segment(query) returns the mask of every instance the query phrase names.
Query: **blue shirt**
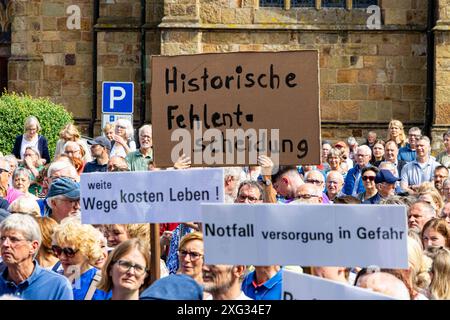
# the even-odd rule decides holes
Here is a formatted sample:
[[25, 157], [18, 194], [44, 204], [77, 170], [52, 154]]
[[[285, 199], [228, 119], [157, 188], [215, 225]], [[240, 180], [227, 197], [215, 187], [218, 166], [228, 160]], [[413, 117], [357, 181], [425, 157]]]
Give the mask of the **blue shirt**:
[[433, 181], [435, 168], [440, 165], [440, 164], [435, 161], [430, 157], [428, 161], [424, 164], [419, 163], [415, 160], [406, 164], [403, 168], [401, 174], [401, 183], [407, 184], [409, 186], [422, 184], [424, 182], [429, 182]]
[[398, 158], [398, 160], [403, 160], [407, 162], [410, 162], [416, 160], [416, 151], [411, 149], [410, 146], [410, 144], [406, 144], [406, 146], [399, 149]]
[[87, 163], [86, 164], [83, 170], [83, 173], [100, 172], [107, 172], [107, 164], [102, 165], [98, 164], [98, 162], [96, 158], [95, 160]]
[[[75, 280], [73, 284], [72, 283], [73, 288], [73, 292], [74, 300], [84, 300], [93, 279], [97, 271], [97, 268], [91, 268], [80, 276], [79, 283]], [[101, 290], [96, 289], [93, 296], [91, 300], [107, 300], [111, 298], [112, 292], [107, 293]]]
[[282, 292], [282, 269], [280, 269], [274, 276], [264, 283], [258, 286], [254, 283], [255, 279], [255, 271], [248, 274], [245, 278], [241, 286], [242, 290], [246, 296], [255, 300], [281, 300]]
[[0, 295], [7, 294], [13, 295], [26, 300], [73, 300], [72, 288], [67, 278], [54, 272], [43, 269], [35, 260], [34, 262], [35, 267], [33, 271], [29, 278], [28, 278], [17, 285], [14, 282], [7, 280], [8, 274], [8, 268], [5, 268], [0, 277]]

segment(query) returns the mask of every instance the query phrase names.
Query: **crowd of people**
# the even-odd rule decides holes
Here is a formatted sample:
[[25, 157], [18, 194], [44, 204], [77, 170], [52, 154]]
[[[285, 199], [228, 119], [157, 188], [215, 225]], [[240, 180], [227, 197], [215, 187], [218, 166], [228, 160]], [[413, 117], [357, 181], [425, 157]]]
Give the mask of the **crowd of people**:
[[[383, 138], [371, 130], [361, 144], [353, 137], [339, 141], [322, 141], [321, 164], [276, 167], [269, 157], [260, 155], [255, 166], [224, 168], [224, 201], [228, 203], [329, 204], [357, 204], [361, 206], [375, 204], [398, 204], [406, 207], [409, 232], [407, 238], [409, 270], [366, 268], [355, 266], [282, 266], [205, 265], [202, 226], [201, 222], [160, 223], [160, 279], [151, 284], [150, 247], [150, 224], [89, 225], [81, 223], [80, 196], [81, 173], [160, 170], [153, 163], [152, 125], [141, 126], [135, 142], [132, 123], [124, 118], [106, 125], [101, 136], [86, 140], [82, 138], [75, 124], [68, 124], [61, 130], [52, 160], [46, 137], [39, 134], [41, 127], [37, 118], [31, 115], [25, 121], [23, 134], [17, 137], [11, 154], [0, 157], [0, 296], [24, 299], [126, 300], [151, 299], [278, 300], [282, 298], [282, 270], [291, 270], [377, 291], [399, 299], [450, 299], [450, 130], [443, 135], [445, 149], [434, 157], [431, 153], [430, 140], [418, 127], [409, 128], [407, 136], [400, 121], [392, 119]], [[183, 154], [174, 165], [175, 169], [189, 169], [190, 159]]]

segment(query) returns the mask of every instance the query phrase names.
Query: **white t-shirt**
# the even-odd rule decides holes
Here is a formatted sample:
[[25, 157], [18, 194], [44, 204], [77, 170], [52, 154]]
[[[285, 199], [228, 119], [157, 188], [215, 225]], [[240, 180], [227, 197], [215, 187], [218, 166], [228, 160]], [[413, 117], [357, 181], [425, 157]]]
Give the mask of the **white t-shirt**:
[[24, 157], [25, 149], [28, 147], [32, 147], [36, 149], [38, 149], [38, 135], [37, 135], [30, 141], [26, 139], [25, 135], [23, 135], [23, 137], [20, 152], [20, 156], [22, 160]]

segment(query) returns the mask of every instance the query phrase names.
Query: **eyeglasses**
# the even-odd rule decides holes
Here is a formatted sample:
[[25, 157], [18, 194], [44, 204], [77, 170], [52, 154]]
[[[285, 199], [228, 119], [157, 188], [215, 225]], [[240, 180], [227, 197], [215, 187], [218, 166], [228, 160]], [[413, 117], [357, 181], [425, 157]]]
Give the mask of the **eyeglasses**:
[[111, 165], [107, 167], [107, 170], [110, 172], [116, 172], [120, 171], [121, 172], [126, 171], [130, 171], [129, 168], [115, 165]]
[[0, 169], [0, 174], [6, 172], [10, 173], [9, 172], [9, 171], [5, 169], [1, 168]]
[[26, 128], [26, 131], [37, 131], [37, 130], [36, 126], [35, 128]]
[[238, 198], [239, 201], [244, 202], [247, 198], [249, 202], [255, 202], [259, 200], [258, 198], [250, 196], [243, 195], [239, 195]]
[[0, 238], [0, 243], [2, 244], [8, 239], [9, 242], [11, 246], [15, 246], [19, 244], [20, 242], [25, 241], [30, 241], [24, 238], [22, 239], [16, 237], [2, 236]]
[[363, 176], [362, 179], [364, 181], [368, 181], [366, 180], [373, 181], [375, 180], [375, 176]]
[[129, 261], [123, 260], [119, 260], [116, 262], [118, 266], [120, 271], [125, 272], [129, 272], [133, 267], [136, 276], [141, 276], [145, 273], [147, 272], [147, 268], [139, 264], [135, 264]]
[[61, 247], [53, 244], [51, 248], [52, 250], [56, 256], [60, 256], [63, 252], [67, 257], [71, 258], [74, 257], [79, 250], [80, 249], [65, 248], [61, 248]]
[[334, 181], [330, 180], [326, 183], [330, 185], [333, 184], [337, 185], [340, 183], [338, 181]]
[[309, 199], [315, 197], [319, 197], [318, 195], [306, 194], [299, 194], [301, 195], [297, 195], [296, 198], [297, 199]]
[[124, 126], [116, 125], [116, 128], [121, 129], [126, 129], [126, 127]]
[[195, 252], [189, 252], [185, 250], [181, 250], [177, 252], [181, 258], [184, 258], [189, 255], [191, 261], [195, 261], [199, 259], [199, 258], [203, 256], [202, 254]]
[[71, 151], [65, 151], [66, 154], [73, 154], [78, 153], [81, 151], [79, 150], [73, 150]]
[[306, 181], [307, 183], [311, 183], [314, 184], [319, 185], [323, 184], [323, 181], [312, 179], [307, 179]]

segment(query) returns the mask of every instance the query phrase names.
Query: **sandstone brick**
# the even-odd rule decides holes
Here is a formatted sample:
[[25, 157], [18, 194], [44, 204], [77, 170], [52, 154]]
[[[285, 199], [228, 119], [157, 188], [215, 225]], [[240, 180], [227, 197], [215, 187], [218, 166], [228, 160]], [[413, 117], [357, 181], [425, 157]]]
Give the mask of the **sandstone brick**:
[[79, 53], [92, 53], [92, 44], [88, 42], [77, 42], [76, 45], [76, 52]]
[[413, 84], [424, 84], [426, 80], [426, 74], [424, 71], [420, 71], [407, 69], [397, 69], [399, 70], [395, 70], [394, 77], [394, 83]]
[[321, 69], [320, 72], [320, 83], [328, 83], [335, 84], [337, 81], [337, 71], [334, 69]]
[[295, 10], [287, 10], [276, 8], [271, 8], [269, 9], [260, 9], [255, 11], [255, 23], [268, 24], [296, 23], [297, 23], [297, 15]]
[[376, 69], [372, 69], [366, 68], [358, 71], [358, 82], [364, 84], [369, 84], [376, 83], [377, 77], [378, 76], [377, 71]]
[[436, 61], [437, 69], [439, 70], [446, 71], [450, 71], [450, 58], [437, 58]]
[[370, 85], [368, 90], [368, 94], [367, 98], [370, 100], [383, 100], [385, 97], [385, 90], [383, 85], [373, 84], [374, 85]]
[[77, 81], [69, 81], [65, 80], [63, 81], [62, 82], [62, 95], [65, 96], [79, 96], [81, 92], [80, 83]]
[[405, 25], [407, 21], [407, 10], [397, 9], [393, 9], [391, 10], [385, 10], [385, 16], [384, 23], [387, 25]]
[[350, 100], [366, 100], [368, 96], [368, 86], [366, 85], [355, 85], [350, 87]]
[[84, 78], [85, 68], [81, 66], [65, 66], [65, 69], [64, 80], [71, 80], [80, 81], [84, 80]]
[[114, 55], [110, 54], [112, 55], [100, 55], [98, 58], [98, 64], [104, 66], [116, 66], [118, 63], [118, 55]]
[[440, 70], [436, 71], [435, 81], [436, 85], [445, 85], [449, 83], [450, 83], [450, 71], [438, 71]]
[[394, 118], [399, 120], [403, 122], [409, 121], [410, 119], [410, 112], [411, 114], [409, 102], [405, 101], [393, 101], [392, 104], [392, 114]]
[[411, 57], [405, 56], [407, 57], [402, 57], [402, 67], [406, 69], [425, 69], [426, 67], [426, 57]]
[[359, 112], [360, 114], [359, 106], [358, 102], [350, 101], [340, 101], [339, 104], [339, 109], [338, 113], [339, 117], [339, 120], [359, 120]]
[[44, 79], [51, 81], [60, 81], [64, 76], [64, 67], [60, 66], [50, 66], [46, 65], [45, 67], [44, 65]]
[[445, 103], [449, 101], [448, 97], [450, 90], [450, 85], [444, 86], [440, 85], [442, 86], [436, 86], [435, 89], [435, 104], [441, 104]]
[[359, 103], [360, 115], [359, 120], [364, 121], [372, 121], [377, 118], [377, 109], [376, 102], [374, 101], [364, 101]]
[[386, 9], [410, 9], [411, 7], [411, 0], [383, 0], [383, 8]]
[[392, 118], [392, 101], [380, 101], [378, 102], [377, 103], [377, 120], [379, 120], [390, 121]]
[[446, 45], [438, 45], [435, 50], [437, 59], [438, 58], [450, 58], [450, 46]]
[[220, 23], [221, 15], [220, 13], [220, 9], [212, 5], [202, 5], [200, 9], [200, 18], [203, 23], [212, 23], [212, 24], [216, 23]]
[[63, 66], [64, 64], [64, 54], [60, 53], [54, 53], [50, 54], [43, 54], [44, 64], [48, 66]]
[[349, 55], [376, 55], [377, 53], [377, 45], [373, 44], [347, 44], [345, 47], [345, 53]]
[[[422, 121], [424, 120], [425, 114], [425, 102], [410, 102], [411, 114], [411, 120]], [[438, 117], [436, 117], [436, 122], [440, 121]], [[439, 110], [439, 105], [438, 108]], [[448, 123], [450, 122], [445, 122]]]
[[81, 39], [81, 32], [76, 30], [72, 31], [63, 31], [58, 33], [60, 33], [60, 37], [62, 41], [80, 41]]
[[324, 101], [326, 102], [322, 102], [320, 107], [321, 111], [321, 119], [324, 120], [335, 120], [338, 118], [339, 114], [339, 103], [334, 101]]
[[59, 3], [55, 3], [47, 1], [44, 1], [42, 5], [42, 15], [45, 16], [57, 17], [66, 15], [65, 14], [65, 8], [64, 4]]
[[41, 83], [41, 85], [39, 95], [42, 96], [53, 97], [62, 95], [61, 94], [61, 82], [59, 81], [49, 81], [49, 79], [44, 79]]
[[61, 40], [60, 36], [60, 32], [56, 31], [46, 31], [42, 33], [43, 37], [42, 36], [43, 41], [57, 41]]
[[221, 11], [221, 23], [228, 24], [236, 23], [236, 9], [227, 8], [223, 8]]
[[103, 81], [129, 81], [131, 76], [129, 68], [105, 68], [103, 72], [103, 77], [104, 77]]
[[337, 73], [337, 83], [356, 83], [358, 79], [359, 70], [347, 70], [343, 69], [345, 70], [338, 70]]
[[389, 69], [397, 69], [402, 68], [402, 58], [400, 57], [392, 57], [388, 56], [387, 58], [386, 56], [386, 68]]
[[186, 5], [174, 4], [169, 4], [169, 8], [170, 16], [185, 16], [186, 14]]
[[377, 56], [364, 56], [363, 59], [364, 63], [364, 67], [368, 67], [383, 68], [386, 66], [386, 59], [385, 57]]
[[238, 24], [252, 24], [253, 22], [253, 15], [254, 11], [251, 9], [247, 8], [244, 8], [236, 10], [236, 18], [235, 23]]
[[400, 56], [407, 55], [411, 54], [411, 46], [409, 45], [388, 44], [387, 44], [380, 44], [382, 45], [378, 45], [378, 54], [382, 56]]

